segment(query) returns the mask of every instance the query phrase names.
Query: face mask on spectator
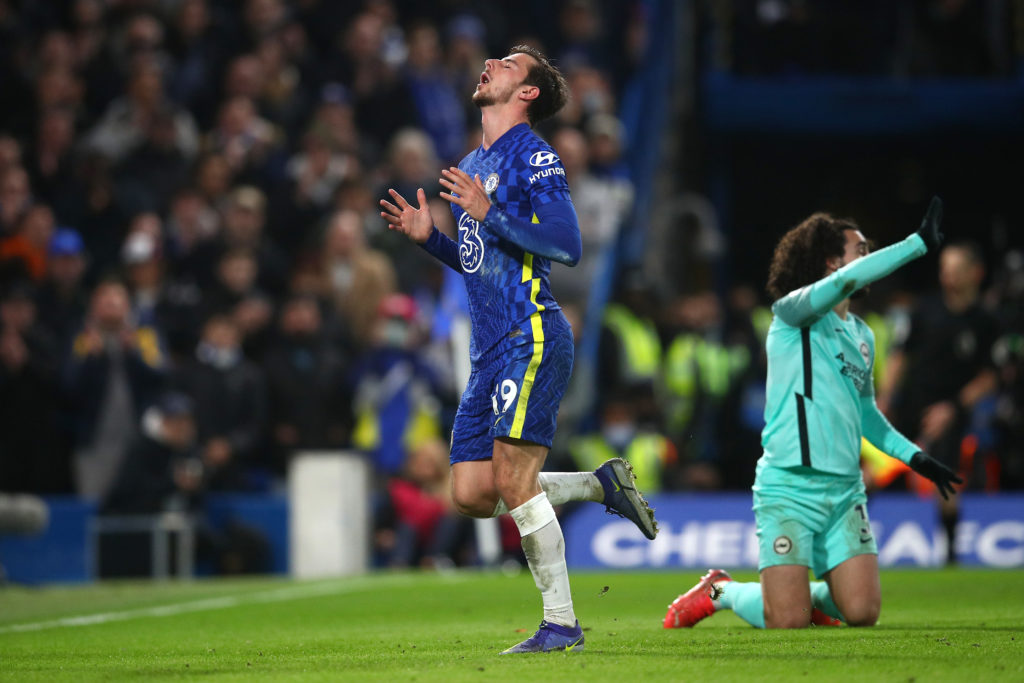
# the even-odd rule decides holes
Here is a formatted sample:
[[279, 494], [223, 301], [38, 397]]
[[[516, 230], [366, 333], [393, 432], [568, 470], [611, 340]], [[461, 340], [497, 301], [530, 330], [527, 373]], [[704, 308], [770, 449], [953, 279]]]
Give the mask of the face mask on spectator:
[[395, 348], [405, 348], [409, 342], [411, 333], [409, 325], [398, 319], [392, 319], [385, 322], [382, 332], [382, 341], [385, 346]]
[[606, 425], [602, 431], [603, 436], [609, 445], [617, 449], [623, 448], [629, 444], [636, 432], [636, 426], [631, 422], [620, 422]]
[[352, 267], [347, 264], [335, 264], [331, 270], [331, 278], [333, 287], [337, 289], [347, 289], [352, 285], [353, 275]]
[[233, 367], [239, 363], [241, 359], [241, 351], [237, 348], [226, 348], [216, 346], [207, 342], [200, 342], [197, 348], [196, 356], [201, 362], [210, 365], [220, 370], [226, 370]]

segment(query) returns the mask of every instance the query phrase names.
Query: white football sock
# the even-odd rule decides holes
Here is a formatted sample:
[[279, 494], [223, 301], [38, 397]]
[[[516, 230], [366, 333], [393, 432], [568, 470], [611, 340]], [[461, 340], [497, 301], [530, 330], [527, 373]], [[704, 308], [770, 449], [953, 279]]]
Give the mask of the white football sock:
[[[548, 495], [548, 500], [552, 506], [574, 501], [586, 501], [601, 502], [604, 498], [604, 492], [600, 482], [593, 472], [559, 472], [555, 473], [541, 472], [538, 477], [542, 490]], [[500, 498], [491, 517], [496, 517], [509, 511], [505, 503]]]
[[548, 622], [570, 627], [575, 626], [576, 618], [574, 613], [565, 558], [564, 538], [553, 508], [546, 494], [542, 492], [509, 512], [520, 531], [522, 546], [537, 587], [542, 594], [544, 618]]

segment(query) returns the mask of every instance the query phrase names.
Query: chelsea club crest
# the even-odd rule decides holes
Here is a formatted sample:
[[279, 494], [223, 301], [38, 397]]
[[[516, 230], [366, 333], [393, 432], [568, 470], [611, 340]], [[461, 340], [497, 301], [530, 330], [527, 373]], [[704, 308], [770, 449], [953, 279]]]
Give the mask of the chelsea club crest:
[[484, 189], [487, 194], [491, 194], [498, 187], [499, 177], [497, 173], [490, 173], [486, 178], [484, 182]]

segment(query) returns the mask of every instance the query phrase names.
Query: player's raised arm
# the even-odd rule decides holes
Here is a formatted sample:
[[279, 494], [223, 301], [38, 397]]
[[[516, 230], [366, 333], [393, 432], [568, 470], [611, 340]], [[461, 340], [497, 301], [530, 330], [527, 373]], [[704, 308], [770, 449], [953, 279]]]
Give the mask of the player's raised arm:
[[413, 207], [394, 189], [388, 190], [395, 203], [380, 199], [380, 205], [384, 210], [379, 214], [389, 223], [389, 228], [400, 232], [421, 246], [433, 256], [458, 272], [462, 271], [458, 255], [458, 245], [435, 228], [424, 191], [421, 187], [417, 192], [418, 207]]
[[938, 197], [934, 197], [918, 231], [903, 240], [839, 268], [825, 277], [811, 284], [791, 292], [776, 301], [772, 308], [773, 312], [789, 325], [801, 327], [819, 318], [852, 293], [877, 280], [890, 274], [907, 263], [938, 247], [943, 237], [939, 229], [942, 218], [942, 202]]
[[462, 207], [469, 215], [495, 234], [528, 252], [570, 266], [577, 265], [582, 253], [581, 237], [576, 212], [570, 200], [552, 201], [535, 208], [536, 222], [517, 218], [499, 210], [490, 203], [479, 177], [472, 178], [460, 169], [453, 167], [442, 172], [441, 184], [450, 191], [441, 193], [441, 197]]

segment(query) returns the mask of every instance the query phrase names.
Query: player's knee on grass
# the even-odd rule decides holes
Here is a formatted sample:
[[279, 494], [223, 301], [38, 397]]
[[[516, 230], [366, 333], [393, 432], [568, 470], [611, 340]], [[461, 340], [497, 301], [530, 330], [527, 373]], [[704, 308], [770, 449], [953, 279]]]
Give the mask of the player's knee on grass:
[[778, 610], [770, 610], [766, 603], [764, 616], [765, 618], [765, 628], [770, 629], [788, 629], [805, 628], [810, 625], [810, 611], [804, 608], [789, 608]]
[[849, 626], [862, 627], [868, 627], [876, 624], [880, 613], [880, 606], [876, 601], [861, 599], [851, 601], [852, 604], [846, 605], [841, 609], [842, 615]]

